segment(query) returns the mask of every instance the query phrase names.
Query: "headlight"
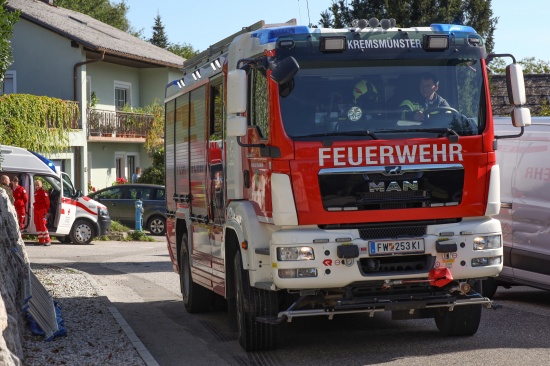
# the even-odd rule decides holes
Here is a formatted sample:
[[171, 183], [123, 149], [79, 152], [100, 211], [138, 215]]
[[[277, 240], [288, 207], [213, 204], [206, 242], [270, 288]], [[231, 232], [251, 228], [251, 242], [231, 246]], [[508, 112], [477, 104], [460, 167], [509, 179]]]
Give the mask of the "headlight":
[[99, 209], [99, 215], [102, 216], [109, 216], [108, 210], [106, 208], [104, 209]]
[[303, 246], [305, 247], [277, 247], [277, 259], [280, 261], [292, 261], [311, 260], [315, 259], [314, 255], [313, 248]]
[[499, 235], [492, 235], [494, 236], [476, 237], [474, 240], [473, 245], [473, 249], [475, 250], [496, 249], [501, 247], [502, 245], [501, 240], [501, 236]]

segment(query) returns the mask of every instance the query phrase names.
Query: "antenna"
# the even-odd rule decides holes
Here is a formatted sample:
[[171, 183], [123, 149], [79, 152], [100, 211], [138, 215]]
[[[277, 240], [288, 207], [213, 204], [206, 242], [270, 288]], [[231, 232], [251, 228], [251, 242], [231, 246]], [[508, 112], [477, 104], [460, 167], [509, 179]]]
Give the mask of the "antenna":
[[312, 25], [311, 24], [309, 9], [309, 1], [307, 0], [306, 1], [308, 16], [308, 26]]

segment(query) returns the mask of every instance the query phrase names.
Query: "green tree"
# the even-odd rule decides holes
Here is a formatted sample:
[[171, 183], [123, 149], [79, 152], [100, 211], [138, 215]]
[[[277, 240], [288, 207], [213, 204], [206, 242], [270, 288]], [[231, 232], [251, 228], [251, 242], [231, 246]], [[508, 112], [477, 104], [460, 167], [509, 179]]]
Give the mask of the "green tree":
[[471, 26], [484, 38], [486, 47], [489, 53], [494, 47], [494, 41], [493, 36], [499, 17], [494, 17], [491, 8], [491, 0], [394, 0], [390, 1], [384, 0], [333, 0], [332, 5], [325, 11], [321, 13], [320, 24], [324, 27], [341, 28], [351, 26], [353, 19], [369, 19], [374, 17], [379, 19], [395, 18], [398, 26], [402, 27], [421, 26], [426, 26], [432, 23], [441, 23], [462, 24]]
[[[535, 57], [526, 57], [516, 62], [521, 65], [524, 74], [550, 74], [550, 62], [539, 59], [535, 59]], [[505, 74], [506, 65], [511, 61], [508, 59], [500, 58], [496, 58], [487, 65], [493, 74]]]
[[149, 40], [150, 43], [166, 50], [169, 44], [167, 36], [165, 32], [164, 26], [162, 22], [160, 14], [157, 13], [157, 15], [155, 19], [155, 24], [153, 27], [153, 32], [152, 36]]
[[165, 154], [164, 147], [160, 148], [156, 149], [152, 152], [152, 156], [153, 162], [152, 166], [144, 170], [141, 177], [138, 179], [138, 183], [145, 183], [165, 185], [165, 173], [164, 164]]
[[180, 56], [187, 59], [191, 58], [199, 53], [199, 51], [194, 49], [190, 44], [185, 43], [181, 44], [173, 43], [169, 45], [167, 49], [171, 52]]
[[128, 32], [132, 31], [127, 15], [129, 8], [124, 0], [119, 3], [111, 4], [110, 0], [54, 0], [55, 5], [61, 7], [82, 13], [90, 16], [95, 19], [119, 29]]
[[0, 91], [5, 74], [12, 61], [11, 39], [14, 25], [18, 21], [20, 12], [18, 11], [9, 11], [4, 7], [6, 2], [5, 0], [0, 0]]

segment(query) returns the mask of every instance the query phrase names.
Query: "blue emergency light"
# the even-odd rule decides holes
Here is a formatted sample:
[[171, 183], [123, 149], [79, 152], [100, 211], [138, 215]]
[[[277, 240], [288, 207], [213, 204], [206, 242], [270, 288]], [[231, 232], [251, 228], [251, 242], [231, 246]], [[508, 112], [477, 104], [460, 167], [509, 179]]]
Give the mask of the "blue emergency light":
[[57, 174], [58, 173], [56, 169], [55, 164], [50, 160], [38, 153], [31, 151], [29, 151], [44, 163]]
[[310, 33], [310, 29], [305, 26], [291, 26], [287, 27], [282, 27], [262, 29], [255, 32], [250, 36], [260, 39], [260, 44], [264, 44], [268, 43], [275, 42], [279, 37], [284, 36], [296, 34]]

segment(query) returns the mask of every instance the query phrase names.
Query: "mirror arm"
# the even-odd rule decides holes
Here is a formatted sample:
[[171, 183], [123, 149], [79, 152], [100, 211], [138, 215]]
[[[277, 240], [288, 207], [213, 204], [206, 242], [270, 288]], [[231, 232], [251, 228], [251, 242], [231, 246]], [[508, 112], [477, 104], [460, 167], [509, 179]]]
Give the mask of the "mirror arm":
[[237, 138], [237, 142], [239, 146], [244, 147], [253, 147], [264, 148], [267, 146], [264, 144], [246, 144], [241, 142], [241, 138], [239, 135]]
[[520, 127], [520, 129], [521, 129], [519, 134], [513, 135], [512, 135], [494, 136], [495, 140], [501, 139], [516, 138], [521, 137], [523, 135], [524, 131], [524, 127]]
[[516, 61], [515, 57], [511, 54], [500, 54], [490, 53], [486, 58], [486, 62], [487, 64], [491, 62], [494, 58], [501, 57], [508, 57], [512, 58], [514, 65], [516, 62]]

